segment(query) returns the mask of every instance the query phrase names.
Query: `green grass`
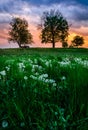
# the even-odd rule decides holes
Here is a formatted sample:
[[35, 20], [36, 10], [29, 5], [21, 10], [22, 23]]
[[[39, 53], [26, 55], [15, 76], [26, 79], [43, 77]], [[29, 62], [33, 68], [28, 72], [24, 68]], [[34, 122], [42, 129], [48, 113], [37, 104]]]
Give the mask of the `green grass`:
[[36, 54], [41, 55], [61, 55], [59, 54], [63, 55], [67, 54], [78, 55], [86, 55], [87, 57], [88, 53], [88, 49], [84, 48], [64, 48], [66, 49], [62, 48], [54, 48], [56, 49], [50, 48], [36, 48], [22, 49], [16, 48], [18, 49], [0, 49], [0, 55], [16, 55], [14, 54], [19, 55], [21, 55], [28, 54], [26, 55], [31, 54], [29, 55], [33, 54], [32, 55]]
[[88, 128], [88, 71], [88, 49], [81, 49], [83, 48], [75, 49], [64, 49], [56, 48], [58, 49], [35, 48], [29, 49], [1, 49], [0, 52], [0, 130], [19, 130], [23, 129], [27, 130], [31, 129], [32, 130], [47, 130], [45, 129], [52, 130], [87, 130]]

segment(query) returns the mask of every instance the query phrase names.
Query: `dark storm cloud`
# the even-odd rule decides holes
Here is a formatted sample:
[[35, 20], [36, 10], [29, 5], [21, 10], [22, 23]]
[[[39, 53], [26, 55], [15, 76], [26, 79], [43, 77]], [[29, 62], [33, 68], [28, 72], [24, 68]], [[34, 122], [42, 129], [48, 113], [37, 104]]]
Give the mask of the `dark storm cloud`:
[[48, 5], [56, 3], [60, 3], [62, 0], [23, 0], [26, 1], [29, 3], [37, 6], [42, 5]]
[[78, 21], [87, 21], [88, 19], [88, 6], [79, 5], [79, 6], [74, 7], [73, 14], [73, 18]]
[[[60, 8], [66, 8], [65, 11], [67, 8], [67, 11], [63, 13], [67, 13], [68, 15], [69, 11], [68, 13], [69, 10], [68, 10], [71, 5], [73, 7], [70, 9], [70, 16], [72, 19], [71, 15], [74, 16], [72, 17], [76, 19], [74, 20], [83, 20], [81, 19], [86, 20], [88, 19], [88, 12], [87, 14], [88, 6], [88, 1], [86, 0], [62, 0], [64, 1], [60, 0], [4, 0], [6, 1], [0, 0], [0, 13], [6, 12], [10, 14], [19, 14], [23, 13], [22, 11], [22, 7], [25, 3], [26, 4], [38, 7], [39, 8], [44, 5], [44, 6], [48, 6], [46, 7], [48, 8], [53, 5], [56, 4], [57, 6], [61, 4], [63, 6]], [[76, 7], [78, 8], [75, 8]]]
[[29, 23], [29, 27], [31, 27], [31, 31], [33, 32], [35, 37], [36, 37], [37, 31], [35, 34], [36, 26], [39, 22], [40, 21], [40, 17], [44, 11], [47, 11], [51, 9], [58, 9], [67, 20], [70, 26], [71, 23], [71, 27], [72, 32], [85, 35], [86, 37], [87, 35], [88, 31], [88, 0], [0, 0], [0, 39], [5, 39], [5, 37], [7, 37], [9, 26], [9, 24], [13, 16], [17, 17], [17, 16], [26, 18], [26, 19]]
[[23, 0], [21, 1], [25, 1], [29, 3], [37, 6], [42, 5], [47, 5], [58, 4], [62, 3], [71, 4], [77, 3], [78, 4], [84, 5], [88, 5], [88, 0]]
[[34, 17], [38, 16], [39, 17], [42, 12], [52, 8], [53, 9], [59, 9], [69, 22], [72, 23], [73, 27], [79, 28], [81, 25], [82, 23], [84, 27], [85, 26], [87, 25], [88, 17], [88, 1], [86, 0], [0, 0], [0, 23], [9, 23], [10, 19], [11, 21], [12, 16], [17, 15], [21, 16], [22, 15], [29, 17], [31, 17], [31, 19], [36, 20]]
[[15, 15], [19, 14], [20, 15], [24, 13], [22, 9], [22, 5], [24, 5], [24, 2], [20, 0], [14, 0], [16, 1], [10, 0], [6, 0], [6, 2], [3, 1], [2, 3], [0, 0], [0, 23], [9, 23], [12, 17]]

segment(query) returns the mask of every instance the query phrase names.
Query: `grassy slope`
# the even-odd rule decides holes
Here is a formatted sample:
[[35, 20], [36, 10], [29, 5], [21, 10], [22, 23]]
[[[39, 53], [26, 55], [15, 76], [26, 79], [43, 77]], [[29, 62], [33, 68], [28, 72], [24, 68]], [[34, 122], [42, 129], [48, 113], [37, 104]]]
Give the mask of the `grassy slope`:
[[[55, 123], [53, 120], [59, 121], [58, 120], [56, 117], [57, 115], [54, 115], [54, 111], [56, 111], [60, 114], [59, 110], [57, 110], [58, 106], [59, 105], [55, 102], [58, 98], [62, 104], [63, 99], [64, 101], [64, 105], [66, 100], [67, 102], [65, 103], [69, 104], [67, 107], [66, 113], [65, 117], [66, 116], [70, 114], [70, 117], [68, 127], [71, 130], [78, 128], [78, 130], [87, 130], [87, 124], [85, 124], [86, 117], [88, 117], [88, 110], [87, 106], [84, 106], [87, 101], [86, 100], [88, 99], [87, 88], [87, 73], [88, 69], [82, 68], [79, 67], [81, 66], [77, 66], [76, 65], [75, 70], [67, 68], [61, 68], [61, 71], [58, 70], [59, 74], [56, 75], [57, 70], [55, 68], [49, 68], [52, 70], [48, 72], [51, 74], [49, 75], [53, 76], [53, 70], [56, 77], [55, 78], [59, 77], [60, 73], [61, 74], [63, 75], [64, 74], [68, 76], [67, 81], [68, 79], [68, 84], [70, 88], [71, 92], [70, 90], [71, 101], [70, 99], [68, 103], [68, 98], [67, 90], [61, 90], [60, 92], [60, 96], [57, 92], [57, 89], [55, 92], [50, 90], [47, 91], [43, 85], [42, 86], [38, 84], [39, 85], [38, 89], [43, 93], [37, 94], [35, 95], [36, 84], [33, 85], [35, 86], [29, 88], [29, 87], [23, 91], [16, 90], [17, 94], [18, 94], [18, 98], [21, 98], [22, 102], [22, 105], [21, 102], [19, 100], [13, 101], [11, 97], [11, 101], [8, 97], [12, 95], [9, 95], [11, 90], [10, 89], [11, 88], [14, 86], [15, 82], [15, 80], [13, 83], [13, 79], [7, 84], [4, 87], [8, 88], [9, 85], [9, 90], [7, 96], [5, 97], [5, 101], [6, 101], [10, 100], [8, 104], [8, 102], [5, 102], [6, 107], [7, 106], [9, 113], [8, 118], [12, 118], [9, 120], [13, 120], [12, 114], [13, 115], [14, 115], [14, 111], [16, 111], [15, 115], [18, 119], [16, 121], [21, 122], [18, 120], [23, 120], [26, 124], [28, 119], [26, 119], [30, 114], [33, 119], [32, 120], [33, 123], [35, 122], [39, 123], [40, 127], [39, 130], [45, 130], [46, 126], [48, 126], [48, 121], [49, 123], [50, 119], [53, 119], [51, 123], [53, 124], [49, 125], [54, 127]], [[15, 56], [15, 58], [19, 56], [21, 58], [24, 54], [24, 57], [27, 57], [27, 55], [33, 55], [37, 57], [41, 55], [47, 56], [52, 55], [56, 57], [57, 56], [59, 57], [67, 55], [79, 57], [83, 57], [88, 58], [88, 49], [79, 49], [81, 48], [75, 49], [65, 49], [59, 48], [55, 49], [45, 48], [31, 48], [29, 49], [0, 49], [0, 66], [3, 66], [4, 60], [6, 60], [5, 58], [9, 59], [10, 56]], [[29, 107], [31, 111], [27, 110], [27, 109], [24, 112], [24, 105], [26, 109], [29, 106]], [[30, 95], [31, 100], [30, 105], [28, 99], [29, 95]], [[78, 127], [75, 126], [73, 129], [74, 123], [77, 123]], [[3, 100], [4, 102], [4, 98], [0, 98], [1, 102]], [[69, 125], [73, 124], [72, 129]], [[17, 122], [15, 122], [15, 118], [13, 123], [17, 124]], [[62, 124], [65, 121], [60, 120]], [[19, 83], [18, 85], [18, 86], [20, 90], [20, 85]], [[32, 124], [33, 130], [35, 126]], [[39, 111], [42, 113], [39, 116]], [[25, 98], [26, 98], [27, 103], [25, 102]], [[14, 78], [14, 75], [15, 71], [14, 71], [13, 76]], [[7, 56], [3, 57], [1, 57], [5, 55]], [[68, 108], [70, 110], [67, 112]], [[57, 130], [57, 127], [55, 127], [56, 129], [54, 130]], [[64, 128], [60, 130], [65, 130]], [[47, 104], [46, 102], [50, 101]], [[18, 78], [18, 84], [19, 82], [19, 80]], [[13, 107], [14, 105], [14, 109], [13, 111]], [[38, 108], [40, 108], [40, 110], [37, 109]], [[62, 116], [63, 115], [59, 115], [60, 116], [58, 117]], [[63, 126], [65, 125], [60, 124]], [[15, 65], [16, 64], [12, 65], [15, 66]], [[58, 97], [62, 96], [61, 97], [61, 98]], [[5, 109], [4, 107], [3, 111]], [[1, 96], [3, 95], [2, 93]], [[36, 101], [38, 102], [33, 102]], [[85, 70], [85, 74], [84, 72]], [[54, 96], [54, 100], [53, 98]], [[28, 102], [28, 106], [27, 104]], [[54, 107], [53, 105], [54, 103]], [[78, 107], [77, 105], [78, 103]], [[25, 116], [25, 120], [24, 118]], [[49, 117], [49, 121], [48, 119]], [[29, 126], [28, 129], [29, 130]]]
[[36, 55], [34, 54], [40, 55], [38, 54], [43, 55], [68, 55], [66, 54], [70, 55], [79, 56], [83, 56], [81, 55], [86, 56], [84, 55], [88, 56], [88, 49], [84, 48], [66, 48], [68, 49], [60, 48], [54, 48], [56, 49], [50, 48], [33, 48], [25, 49], [21, 49], [17, 48], [19, 49], [0, 49], [0, 55], [20, 55], [29, 54]]

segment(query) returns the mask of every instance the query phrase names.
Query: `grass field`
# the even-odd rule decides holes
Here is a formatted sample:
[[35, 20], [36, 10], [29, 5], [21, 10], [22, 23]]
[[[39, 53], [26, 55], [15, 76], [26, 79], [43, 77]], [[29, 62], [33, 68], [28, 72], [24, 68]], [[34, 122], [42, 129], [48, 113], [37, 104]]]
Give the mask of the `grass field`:
[[69, 49], [63, 49], [59, 48], [55, 49], [45, 48], [32, 48], [28, 49], [0, 49], [0, 130], [57, 130], [88, 130], [88, 49], [77, 48]]

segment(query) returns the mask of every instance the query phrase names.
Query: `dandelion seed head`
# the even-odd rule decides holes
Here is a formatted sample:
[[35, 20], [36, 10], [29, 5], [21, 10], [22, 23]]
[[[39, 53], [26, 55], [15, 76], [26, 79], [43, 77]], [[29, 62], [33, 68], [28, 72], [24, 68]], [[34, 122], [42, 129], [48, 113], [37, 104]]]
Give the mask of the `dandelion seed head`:
[[55, 112], [55, 115], [58, 115], [58, 112]]
[[1, 75], [4, 76], [6, 75], [6, 71], [4, 70], [0, 72]]
[[11, 70], [9, 69], [11, 68], [7, 66], [5, 67], [7, 71]]
[[43, 77], [47, 78], [48, 76], [48, 74], [44, 74]]
[[25, 68], [24, 64], [22, 63], [20, 63], [18, 64], [20, 69]]
[[54, 88], [57, 84], [55, 83], [53, 83]]
[[64, 76], [60, 79], [62, 80], [66, 80], [66, 77]]
[[9, 124], [8, 123], [5, 119], [3, 122], [2, 120], [2, 127], [4, 128], [8, 127]]
[[24, 76], [24, 80], [27, 80], [29, 78], [26, 76]]

